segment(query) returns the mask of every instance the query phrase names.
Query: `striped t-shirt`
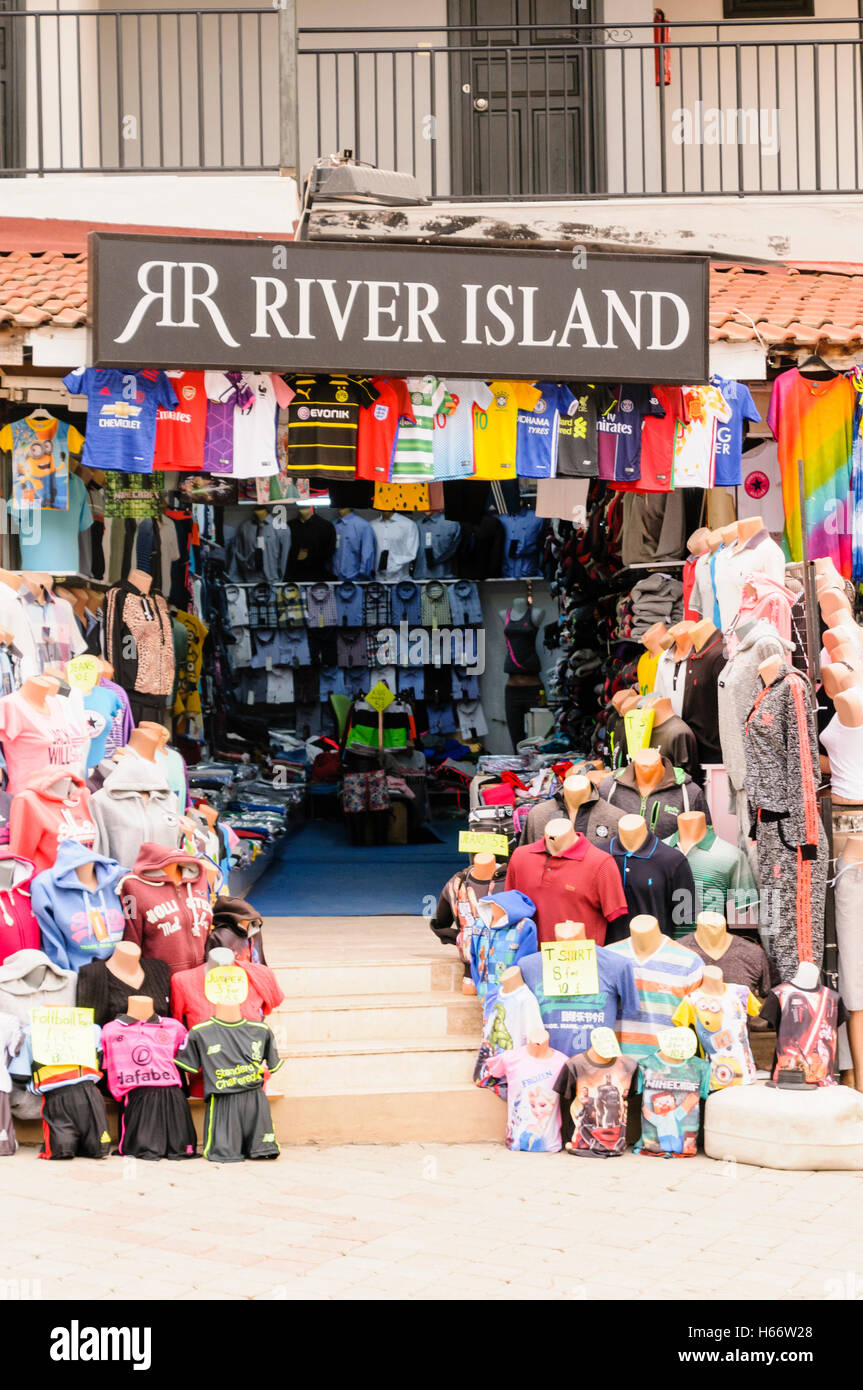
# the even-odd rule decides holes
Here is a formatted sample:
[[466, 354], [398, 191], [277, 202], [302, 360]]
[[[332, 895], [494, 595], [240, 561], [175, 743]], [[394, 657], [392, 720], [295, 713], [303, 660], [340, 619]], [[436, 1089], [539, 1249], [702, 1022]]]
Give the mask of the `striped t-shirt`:
[[421, 483], [434, 479], [434, 424], [436, 414], [448, 415], [454, 408], [455, 404], [444, 382], [432, 374], [420, 377], [408, 377], [406, 382], [412, 405], [415, 424], [403, 419], [399, 424], [390, 477], [393, 483]]
[[672, 1017], [684, 998], [701, 983], [703, 962], [691, 951], [675, 943], [671, 938], [663, 937], [662, 943], [653, 955], [641, 962], [636, 955], [630, 938], [611, 944], [606, 949], [620, 956], [632, 966], [641, 1012], [637, 1018], [624, 1013], [618, 1029], [622, 1052], [631, 1055], [644, 1055], [656, 1049], [661, 1031], [673, 1026]]

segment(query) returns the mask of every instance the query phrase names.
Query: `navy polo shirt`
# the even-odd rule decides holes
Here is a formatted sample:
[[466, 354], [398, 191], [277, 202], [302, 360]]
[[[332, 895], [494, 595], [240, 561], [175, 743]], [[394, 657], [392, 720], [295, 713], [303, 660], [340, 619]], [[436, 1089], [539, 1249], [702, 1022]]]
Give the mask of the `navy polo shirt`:
[[637, 915], [648, 915], [657, 919], [664, 934], [673, 937], [675, 920], [681, 924], [695, 920], [696, 903], [694, 879], [688, 861], [682, 853], [661, 841], [649, 830], [646, 839], [636, 851], [628, 852], [616, 835], [610, 844], [610, 852], [620, 871], [629, 913], [609, 925], [605, 944], [626, 938], [630, 920]]

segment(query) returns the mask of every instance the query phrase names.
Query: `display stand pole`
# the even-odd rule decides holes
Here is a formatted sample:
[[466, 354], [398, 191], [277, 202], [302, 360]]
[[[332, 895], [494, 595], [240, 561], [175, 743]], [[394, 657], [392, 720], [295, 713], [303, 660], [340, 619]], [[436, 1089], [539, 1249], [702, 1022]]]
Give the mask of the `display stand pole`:
[[[808, 673], [814, 691], [820, 680], [821, 633], [817, 619], [818, 605], [814, 566], [809, 560], [807, 521], [807, 501], [804, 486], [804, 474], [803, 459], [798, 459], [798, 488], [800, 501], [803, 572]], [[836, 932], [834, 892], [829, 877], [825, 898], [824, 947], [822, 970], [823, 979], [829, 988], [838, 989], [838, 945]], [[819, 798], [819, 809], [828, 845], [828, 864], [833, 864], [832, 798], [827, 794]]]

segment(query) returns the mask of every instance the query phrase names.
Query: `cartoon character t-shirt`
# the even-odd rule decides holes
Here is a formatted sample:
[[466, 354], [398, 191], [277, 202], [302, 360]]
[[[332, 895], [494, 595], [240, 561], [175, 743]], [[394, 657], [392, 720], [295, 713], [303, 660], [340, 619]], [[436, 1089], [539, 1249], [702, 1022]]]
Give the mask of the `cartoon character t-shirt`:
[[761, 1011], [761, 1004], [747, 987], [726, 982], [723, 992], [717, 994], [701, 988], [693, 991], [683, 999], [674, 1014], [672, 1021], [677, 1026], [694, 1028], [703, 1055], [710, 1062], [710, 1090], [714, 1091], [733, 1085], [748, 1084], [756, 1080], [756, 1069], [749, 1041], [748, 1016], [757, 1016]]
[[33, 416], [19, 419], [0, 429], [0, 450], [11, 454], [13, 504], [20, 506], [39, 504], [43, 510], [67, 511], [69, 503], [68, 492], [69, 462], [71, 456], [80, 456], [84, 447], [84, 436], [74, 427], [52, 417], [44, 418]]
[[[555, 1087], [563, 1102], [568, 1102], [573, 1132], [565, 1147], [575, 1155], [604, 1158], [623, 1154], [626, 1142], [627, 1098], [638, 1063], [634, 1057], [620, 1056], [603, 1064], [595, 1063], [586, 1051], [570, 1059], [558, 1076]], [[563, 1132], [570, 1132], [564, 1117]]]
[[696, 1057], [678, 1061], [667, 1060], [656, 1051], [639, 1062], [635, 1089], [642, 1094], [642, 1133], [634, 1151], [650, 1155], [688, 1157], [695, 1156], [700, 1125], [700, 1100], [708, 1096], [710, 1085], [710, 1067], [706, 1060]]
[[838, 993], [824, 986], [819, 986], [812, 990], [805, 990], [791, 983], [784, 983], [775, 987], [768, 995], [761, 1010], [761, 1016], [778, 1029], [777, 1046], [772, 1079], [778, 1082], [780, 1072], [794, 1071], [800, 1073], [806, 1083], [824, 1086], [835, 1084], [837, 1030], [847, 1019], [846, 1007]]
[[561, 1150], [560, 1098], [555, 1088], [555, 1082], [567, 1059], [563, 1054], [551, 1049], [546, 1057], [535, 1057], [526, 1047], [500, 1053], [488, 1062], [488, 1075], [505, 1079], [507, 1084], [507, 1114], [506, 1145], [510, 1150], [552, 1153]]

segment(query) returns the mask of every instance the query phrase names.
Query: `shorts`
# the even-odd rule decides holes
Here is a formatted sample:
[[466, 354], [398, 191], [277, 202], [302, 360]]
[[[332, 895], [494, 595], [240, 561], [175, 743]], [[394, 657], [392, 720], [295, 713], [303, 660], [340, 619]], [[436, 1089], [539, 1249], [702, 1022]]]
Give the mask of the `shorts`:
[[118, 1152], [122, 1155], [153, 1161], [164, 1158], [177, 1160], [196, 1157], [196, 1134], [187, 1099], [179, 1086], [155, 1087], [139, 1086], [125, 1096], [121, 1109]]
[[247, 1159], [276, 1158], [281, 1150], [275, 1138], [269, 1103], [262, 1089], [257, 1087], [249, 1091], [211, 1096], [206, 1103], [203, 1156], [212, 1162], [237, 1162]]
[[343, 808], [345, 814], [361, 814], [365, 812], [376, 812], [389, 810], [391, 803], [385, 773], [382, 769], [371, 773], [362, 772], [345, 774], [343, 780]]
[[15, 1153], [18, 1146], [13, 1123], [10, 1099], [10, 1094], [0, 1091], [0, 1156], [9, 1156]]
[[839, 992], [848, 1012], [863, 1010], [863, 910], [863, 863], [845, 863], [840, 853], [834, 885], [835, 919], [838, 948]]
[[93, 1082], [79, 1082], [45, 1093], [42, 1098], [42, 1110], [43, 1143], [38, 1156], [45, 1159], [70, 1159], [77, 1156], [98, 1159], [109, 1157], [110, 1144], [104, 1098]]

